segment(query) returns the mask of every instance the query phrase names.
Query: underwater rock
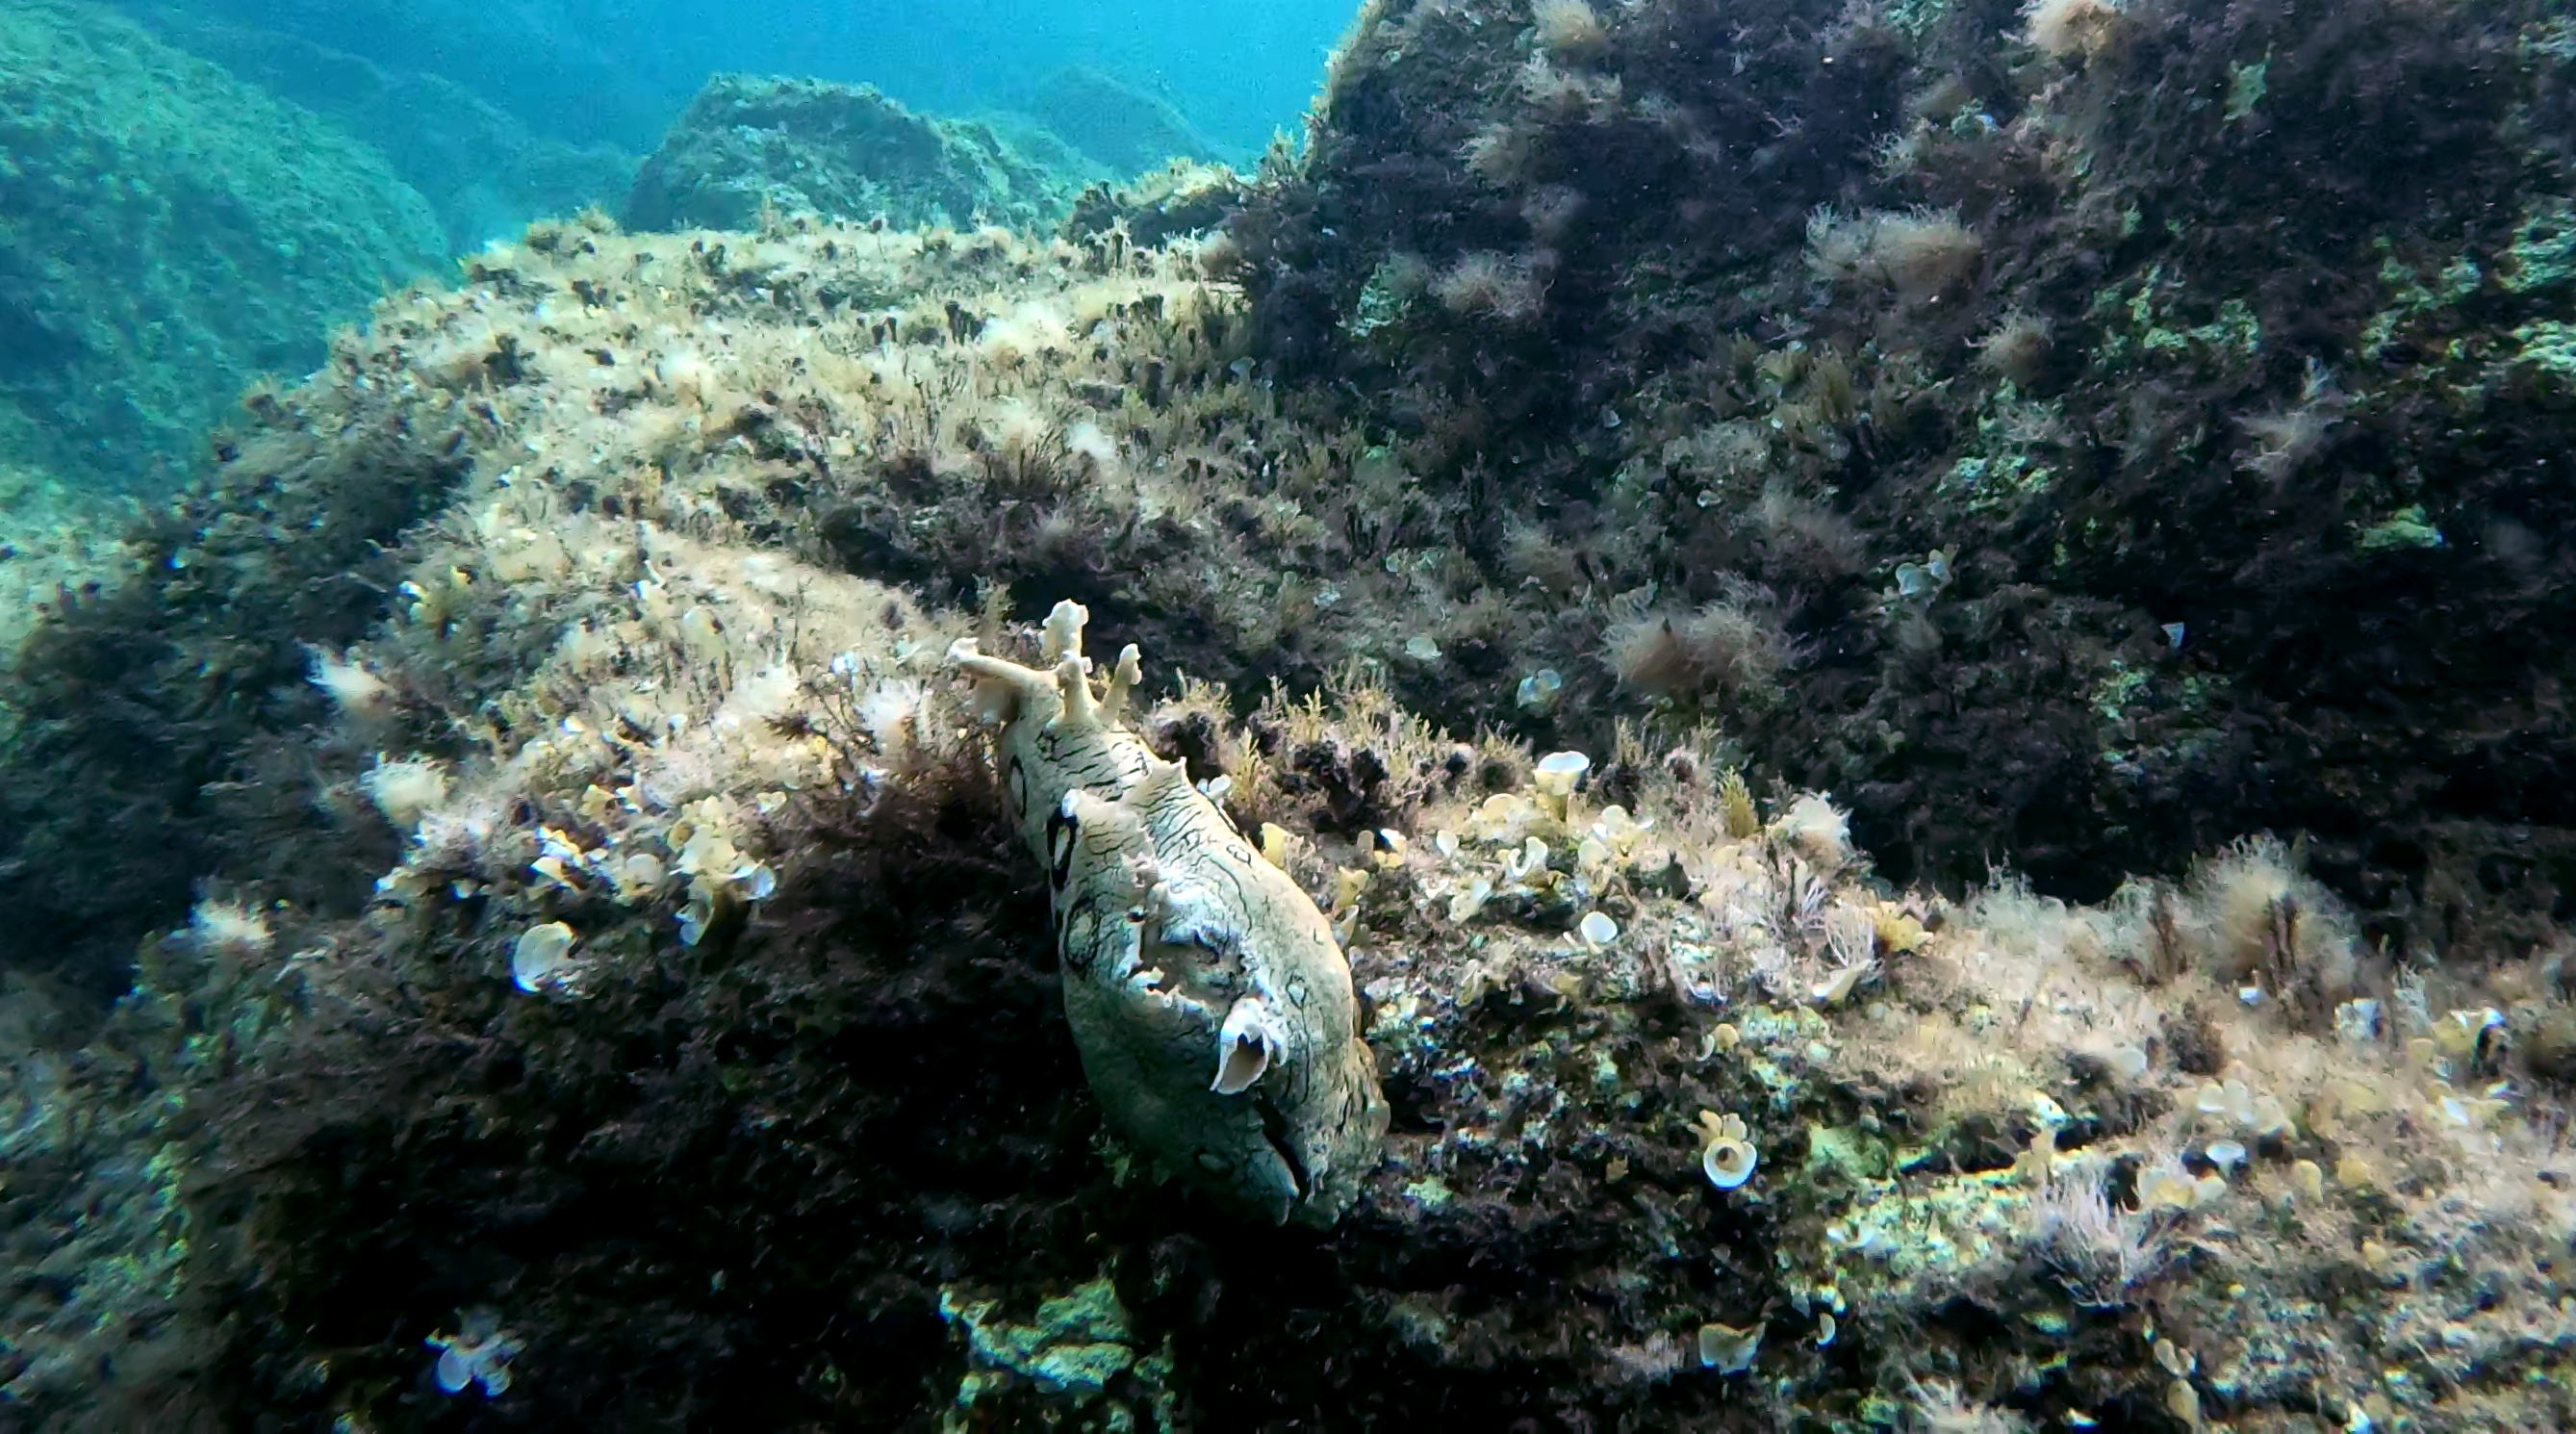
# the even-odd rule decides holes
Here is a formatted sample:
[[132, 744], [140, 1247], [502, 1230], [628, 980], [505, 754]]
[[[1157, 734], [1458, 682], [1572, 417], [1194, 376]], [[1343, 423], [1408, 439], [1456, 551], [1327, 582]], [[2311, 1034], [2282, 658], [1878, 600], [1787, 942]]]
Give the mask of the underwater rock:
[[1094, 183], [1083, 191], [1065, 222], [1064, 231], [1070, 238], [1087, 239], [1106, 233], [1114, 225], [1123, 225], [1129, 242], [1146, 245], [1161, 244], [1178, 237], [1215, 231], [1247, 202], [1252, 191], [1249, 183], [1224, 166], [1176, 160], [1161, 168], [1149, 170], [1122, 184]]
[[370, 61], [300, 36], [207, 16], [197, 6], [143, 6], [140, 16], [164, 41], [222, 66], [247, 83], [323, 117], [375, 149], [437, 211], [450, 252], [461, 253], [516, 234], [537, 219], [622, 204], [633, 183], [639, 157], [605, 145], [579, 146], [542, 134], [465, 86], [436, 74]]
[[0, 457], [105, 488], [164, 494], [201, 459], [206, 431], [256, 376], [305, 373], [320, 362], [331, 327], [359, 317], [384, 291], [442, 266], [447, 246], [431, 207], [371, 149], [322, 121], [165, 44], [106, 7], [39, 0], [0, 12], [0, 213]]
[[977, 713], [996, 727], [995, 758], [1012, 813], [1031, 852], [1046, 864], [1069, 1016], [1092, 1088], [1116, 1127], [1170, 1173], [1259, 1218], [1328, 1227], [1340, 1219], [1375, 1160], [1389, 1117], [1369, 1049], [1361, 1039], [1349, 968], [1326, 918], [1292, 880], [1253, 849], [1178, 764], [1157, 758], [1121, 721], [1141, 675], [1135, 646], [1124, 650], [1103, 694], [1094, 695], [1080, 638], [1088, 613], [1062, 601], [1046, 621], [1045, 672], [978, 654], [971, 640], [951, 649], [951, 662], [974, 679]]
[[721, 73], [711, 78], [641, 168], [625, 206], [625, 221], [639, 229], [751, 229], [765, 213], [812, 214], [862, 223], [880, 217], [898, 226], [992, 222], [1044, 230], [1061, 219], [1090, 173], [1054, 170], [1023, 154], [986, 123], [919, 116], [867, 85]]
[[1028, 1381], [1058, 1409], [1082, 1412], [1125, 1375], [1149, 1391], [1158, 1368], [1169, 1361], [1138, 1354], [1130, 1315], [1121, 1305], [1111, 1280], [1097, 1277], [1063, 1295], [1046, 1298], [1025, 1324], [1002, 1318], [993, 1301], [970, 1299], [943, 1288], [939, 1306], [941, 1316], [962, 1332], [969, 1347], [971, 1369], [960, 1382], [955, 1402], [962, 1411], [990, 1402], [1017, 1382]]
[[[425, 6], [413, 0], [337, 0], [328, 4], [280, 3], [276, 0], [113, 0], [117, 5], [165, 32], [190, 30], [202, 21], [240, 26], [298, 47], [310, 45], [390, 71], [407, 71], [467, 88], [481, 104], [504, 108], [529, 130], [580, 147], [601, 146], [631, 153], [649, 149], [705, 69], [694, 55], [668, 66], [654, 62], [684, 44], [667, 25], [621, 24], [562, 0], [529, 0], [501, 5]], [[327, 69], [364, 83], [335, 63]]]
[[1141, 89], [1094, 65], [1071, 65], [1050, 72], [1014, 100], [1014, 106], [1032, 115], [1052, 132], [1115, 175], [1139, 175], [1161, 168], [1171, 161], [1211, 161], [1220, 157], [1216, 148], [1171, 101]]
[[[1520, 671], [1557, 670], [1576, 723], [1642, 710], [1724, 723], [1761, 774], [1835, 791], [1891, 875], [1975, 882], [2001, 830], [2017, 865], [2060, 894], [2092, 898], [2251, 829], [2307, 830], [2334, 884], [2399, 948], [2448, 948], [2461, 937], [2442, 892], [2478, 889], [2475, 941], [2526, 945], [2576, 888], [2576, 820], [2546, 794], [2576, 786], [2576, 731], [2550, 694], [2576, 678], [2576, 628], [2564, 489], [2571, 109], [2564, 10], [2374, 1], [2357, 13], [2291, 3], [2251, 21], [2218, 0], [1846, 12], [1806, 0], [1706, 6], [1562, 2], [1518, 12], [1434, 4], [1369, 5], [1333, 60], [1302, 161], [1230, 225], [1267, 365], [1360, 395], [1361, 421], [1401, 436], [1419, 502], [1499, 510], [1460, 536], [1499, 588], [1528, 582], [1599, 614], [1535, 629], [1512, 655]], [[1782, 660], [1748, 684], [1736, 664], [1616, 663], [1658, 657], [1660, 618], [1725, 607], [1760, 615]], [[1598, 741], [1606, 729], [1553, 731], [1481, 685], [1406, 698], [1457, 730], [1490, 720], [1540, 741]]]
[[15, 652], [29, 632], [67, 592], [94, 598], [120, 582], [129, 570], [115, 558], [122, 529], [134, 519], [130, 501], [104, 494], [88, 483], [75, 482], [0, 458], [0, 653]]
[[[2548, 423], [2563, 401], [2571, 243], [2555, 202], [2391, 204], [2390, 184], [2493, 185], [2492, 59], [2447, 6], [2135, 4], [2058, 56], [2001, 10], [1551, 0], [1506, 24], [1490, 6], [1376, 4], [1334, 66], [1311, 157], [1271, 164], [1224, 235], [1184, 245], [774, 219], [753, 232], [630, 235], [594, 215], [471, 256], [454, 291], [394, 294], [309, 382], [255, 395], [203, 486], [135, 523], [110, 591], [55, 602], [0, 690], [0, 876], [17, 940], [0, 993], [6, 1395], [61, 1426], [400, 1427], [423, 1410], [549, 1427], [1988, 1427], [2576, 1428], [2565, 923], [2552, 913], [2564, 827], [2492, 819], [2555, 788], [2452, 783], [2426, 747], [2546, 768], [2556, 727], [2410, 713], [2405, 666], [2454, 613], [2558, 613]], [[1251, 1145], [1255, 1221], [1177, 1192], [1159, 1147], [1258, 1101], [1287, 1066], [1275, 1008], [1205, 1001], [1175, 1055], [1104, 1080], [1082, 989], [1036, 960], [1051, 862], [1131, 906], [1180, 869], [1136, 797], [1169, 802], [1309, 893], [1347, 963], [1387, 1129], [1339, 1172], [1331, 1228], [1275, 1231], [1285, 1158]], [[1067, 658], [1070, 600], [1187, 675], [1105, 749], [1119, 791], [1010, 805], [944, 660], [960, 637]], [[2338, 659], [2368, 699], [2308, 706], [2313, 608], [2202, 610], [2204, 584], [2250, 604], [2281, 576], [2360, 575]], [[522, 1348], [496, 1401], [440, 1406], [424, 1342], [485, 1308]], [[2216, 829], [2322, 772], [2312, 799], [2383, 814], [2386, 845]], [[2565, 132], [2564, 35], [2532, 18], [2512, 61], [2533, 130]], [[2058, 878], [2156, 860], [2091, 905], [1982, 868], [1988, 851]], [[2230, 766], [2249, 713], [2342, 736]], [[1040, 707], [1111, 704], [1079, 670], [1002, 677]], [[2349, 203], [2223, 207], [2236, 184], [2352, 186]], [[2470, 122], [2452, 169], [2423, 157], [2421, 90]], [[2298, 152], [2370, 94], [2377, 153]], [[580, 972], [540, 998], [512, 985], [522, 939]], [[46, 1017], [71, 950], [95, 982], [74, 1016]], [[2365, 214], [2391, 251], [2313, 248]], [[1972, 849], [1982, 890], [1912, 883]], [[2439, 913], [2440, 943], [2394, 940], [2408, 911]], [[2364, 364], [2335, 338], [2365, 299]]]

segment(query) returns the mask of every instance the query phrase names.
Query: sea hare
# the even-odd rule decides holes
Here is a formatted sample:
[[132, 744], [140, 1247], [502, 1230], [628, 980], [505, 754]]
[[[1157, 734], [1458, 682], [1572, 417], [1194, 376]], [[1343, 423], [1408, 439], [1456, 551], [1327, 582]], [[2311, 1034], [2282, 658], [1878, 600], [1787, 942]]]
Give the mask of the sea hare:
[[1370, 1052], [1357, 1031], [1358, 1008], [1348, 965], [1327, 919], [1298, 885], [1256, 851], [1177, 763], [1160, 760], [1119, 719], [1139, 676], [1137, 648], [1129, 646], [1097, 696], [1080, 643], [1087, 610], [1069, 601], [1057, 604], [1044, 626], [1044, 672], [980, 654], [971, 639], [955, 644], [949, 660], [973, 679], [978, 716], [997, 729], [994, 754], [1013, 816], [1047, 874], [1068, 1016], [1089, 1083], [1114, 1129], [1163, 1169], [1247, 1216], [1328, 1228], [1349, 1206], [1377, 1156], [1389, 1119]]

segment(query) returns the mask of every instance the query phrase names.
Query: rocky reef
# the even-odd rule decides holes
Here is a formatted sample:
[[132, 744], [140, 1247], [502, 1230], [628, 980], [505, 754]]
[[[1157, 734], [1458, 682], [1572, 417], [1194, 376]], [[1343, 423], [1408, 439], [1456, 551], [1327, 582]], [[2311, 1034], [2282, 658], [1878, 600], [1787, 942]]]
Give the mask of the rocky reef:
[[1048, 229], [1063, 218], [1077, 192], [1101, 172], [1042, 131], [1026, 127], [1007, 138], [987, 122], [919, 116], [869, 86], [776, 77], [717, 74], [705, 86], [644, 164], [624, 207], [627, 223], [643, 229], [752, 228], [765, 212], [811, 214], [862, 222], [880, 218], [897, 225], [994, 223]]
[[[2566, 302], [2563, 12], [2162, 3], [1875, 9], [1372, 3], [1334, 61], [1303, 156], [1274, 152], [1221, 229], [1140, 243], [1109, 192], [1062, 233], [828, 222], [774, 201], [725, 232], [548, 223], [378, 307], [307, 384], [254, 393], [188, 495], [131, 527], [109, 583], [58, 599], [15, 653], [0, 740], [0, 893], [14, 920], [0, 1011], [0, 1232], [10, 1253], [0, 1390], [12, 1417], [72, 1427], [1251, 1427], [2536, 1429], [2570, 1423], [2576, 1173], [2563, 1139], [2576, 1043], [2551, 801], [2566, 524], [2546, 483], [2567, 419], [2551, 345]], [[1067, 1022], [1050, 858], [979, 711], [949, 652], [1066, 670], [1123, 711], [1135, 769], [1309, 901], [1345, 955], [1388, 1124], [1324, 1228], [1244, 1219], [1163, 1169], [1100, 1073], [1118, 1047]], [[1090, 652], [1142, 651], [1087, 678], [1050, 610], [1085, 607]]]
[[399, 176], [422, 195], [438, 215], [449, 253], [463, 253], [496, 238], [515, 235], [534, 219], [620, 204], [632, 185], [638, 159], [607, 144], [576, 145], [537, 132], [464, 86], [435, 74], [377, 63], [305, 38], [211, 15], [200, 4], [138, 6], [142, 21], [168, 43], [220, 65], [249, 84], [324, 118], [378, 150]]
[[420, 4], [415, 0], [343, 0], [339, 3], [279, 3], [275, 0], [111, 0], [114, 4], [192, 49], [203, 36], [208, 56], [226, 64], [246, 40], [252, 49], [328, 54], [323, 71], [364, 86], [369, 71], [400, 76], [405, 86], [463, 85], [475, 107], [500, 106], [527, 132], [557, 137], [577, 147], [635, 153], [647, 150], [704, 72], [704, 61], [689, 44], [700, 36], [667, 24], [607, 23], [572, 0], [521, 0], [513, 4], [459, 7]]
[[122, 580], [126, 570], [120, 539], [136, 514], [134, 502], [103, 495], [39, 470], [0, 460], [0, 651], [13, 652], [65, 593], [97, 593]]
[[1012, 107], [1027, 113], [1112, 174], [1130, 175], [1156, 169], [1175, 159], [1212, 162], [1226, 157], [1171, 101], [1141, 90], [1095, 65], [1072, 65], [1048, 72], [1021, 94], [1011, 95]]
[[[1430, 516], [1487, 513], [1460, 533], [1503, 575], [1564, 594], [1514, 655], [1561, 674], [1570, 713], [1619, 711], [1618, 689], [1720, 716], [1759, 769], [1848, 799], [1861, 837], [1894, 875], [1970, 879], [2000, 856], [2059, 892], [2098, 899], [2129, 874], [2265, 826], [2309, 832], [2312, 857], [2397, 951], [2440, 950], [2487, 922], [2528, 943], [2534, 915], [2568, 916], [2568, 730], [2553, 708], [2567, 649], [2525, 635], [2563, 625], [2565, 368], [2568, 21], [2559, 7], [2106, 4], [1830, 6], [1788, 0], [1755, 6], [1374, 4], [1336, 62], [1307, 164], [1236, 226], [1265, 354], [1288, 371], [1371, 395]], [[1449, 721], [1512, 721], [1507, 687], [1480, 687], [1486, 705]], [[1398, 562], [1426, 543], [1421, 525], [1384, 539]]]
[[328, 326], [359, 317], [387, 288], [432, 270], [446, 250], [430, 207], [376, 153], [326, 124], [166, 45], [103, 7], [39, 0], [0, 16], [0, 154], [0, 395], [0, 454], [91, 486], [165, 492], [200, 462], [205, 433], [255, 374], [304, 374], [319, 360]]

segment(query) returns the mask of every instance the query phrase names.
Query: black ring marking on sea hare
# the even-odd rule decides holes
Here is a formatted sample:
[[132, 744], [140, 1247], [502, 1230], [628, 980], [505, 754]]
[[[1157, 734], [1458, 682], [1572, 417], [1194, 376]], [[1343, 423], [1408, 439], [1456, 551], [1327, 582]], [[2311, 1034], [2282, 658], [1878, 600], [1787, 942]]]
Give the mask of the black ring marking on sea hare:
[[1024, 820], [1027, 813], [1029, 792], [1029, 781], [1024, 762], [1018, 754], [1013, 753], [1008, 761], [1006, 782], [1010, 807], [1010, 814], [1015, 822]]
[[1051, 890], [1060, 893], [1067, 887], [1076, 843], [1077, 823], [1069, 814], [1059, 808], [1050, 814], [1046, 828], [1046, 840], [1049, 857], [1049, 877]]
[[[1096, 959], [1099, 931], [1097, 900], [1087, 894], [1065, 905], [1057, 923], [1057, 945], [1060, 957], [1064, 964], [1076, 973], [1086, 972]], [[1071, 939], [1076, 916], [1090, 916], [1090, 940], [1077, 944]]]

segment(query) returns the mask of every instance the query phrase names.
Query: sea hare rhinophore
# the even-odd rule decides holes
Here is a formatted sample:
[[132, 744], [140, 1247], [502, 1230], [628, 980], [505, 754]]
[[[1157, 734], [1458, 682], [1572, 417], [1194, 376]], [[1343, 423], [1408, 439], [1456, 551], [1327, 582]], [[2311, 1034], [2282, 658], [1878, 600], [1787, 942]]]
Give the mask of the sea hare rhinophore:
[[980, 654], [971, 639], [955, 644], [949, 660], [973, 678], [978, 716], [998, 728], [994, 754], [1015, 821], [1047, 871], [1068, 1015], [1090, 1085], [1116, 1130], [1168, 1172], [1247, 1215], [1324, 1227], [1338, 1220], [1376, 1160], [1389, 1119], [1369, 1049], [1360, 1038], [1350, 969], [1327, 919], [1299, 886], [1256, 851], [1177, 763], [1161, 761], [1119, 719], [1139, 677], [1137, 648], [1129, 646], [1097, 696], [1080, 643], [1087, 610], [1069, 601], [1057, 604], [1044, 626], [1044, 672]]

